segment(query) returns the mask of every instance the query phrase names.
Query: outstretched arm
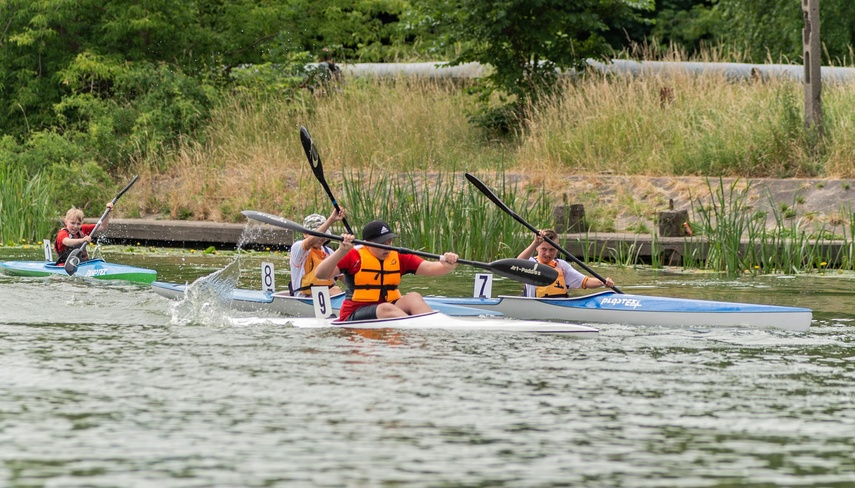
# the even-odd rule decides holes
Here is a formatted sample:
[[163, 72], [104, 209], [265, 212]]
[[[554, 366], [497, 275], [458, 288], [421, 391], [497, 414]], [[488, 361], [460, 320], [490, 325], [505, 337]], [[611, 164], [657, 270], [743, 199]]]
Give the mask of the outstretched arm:
[[458, 255], [454, 253], [448, 252], [440, 256], [439, 261], [425, 261], [420, 264], [416, 272], [417, 275], [434, 277], [446, 275], [458, 267]]
[[111, 210], [110, 212], [106, 212], [106, 216], [101, 223], [101, 225], [98, 229], [98, 234], [104, 232], [107, 228], [112, 215], [112, 211], [114, 206], [112, 202], [108, 202], [106, 205], [107, 208]]

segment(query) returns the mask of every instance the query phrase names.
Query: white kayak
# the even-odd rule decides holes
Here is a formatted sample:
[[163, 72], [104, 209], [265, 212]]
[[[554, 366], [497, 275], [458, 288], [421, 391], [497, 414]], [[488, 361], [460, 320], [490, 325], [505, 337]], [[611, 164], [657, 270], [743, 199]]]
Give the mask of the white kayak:
[[423, 329], [465, 330], [544, 333], [567, 335], [577, 337], [597, 337], [598, 329], [581, 325], [558, 322], [507, 319], [502, 317], [454, 317], [436, 311], [428, 313], [398, 318], [355, 321], [341, 321], [331, 318], [327, 319], [310, 317], [280, 318], [254, 318], [232, 319], [238, 325], [253, 325], [259, 323], [273, 323], [302, 328], [338, 328], [364, 330], [369, 329], [391, 329], [400, 330]]
[[616, 323], [629, 325], [683, 327], [736, 327], [771, 328], [798, 331], [807, 331], [812, 321], [812, 310], [805, 308], [650, 296], [621, 294], [610, 290], [581, 297], [565, 298], [541, 298], [510, 296], [501, 296], [497, 298], [436, 298], [432, 299], [450, 305], [469, 306], [481, 309], [500, 312], [508, 317], [536, 320], [555, 320], [582, 323]]
[[[313, 316], [315, 312], [311, 297], [295, 297], [286, 292], [275, 292], [234, 288], [231, 293], [231, 300], [228, 306], [235, 310], [254, 312], [265, 311], [290, 316]], [[164, 297], [175, 300], [182, 300], [188, 285], [156, 281], [151, 284], [153, 291]], [[344, 293], [330, 297], [333, 310], [338, 311], [344, 298]]]
[[[235, 288], [231, 292], [229, 308], [240, 311], [277, 313], [282, 315], [298, 317], [313, 317], [315, 313], [312, 297], [296, 297], [285, 291], [275, 292]], [[502, 316], [502, 312], [487, 310], [482, 310], [475, 307], [443, 303], [429, 298], [427, 300], [433, 309], [451, 316]], [[155, 281], [152, 285], [152, 289], [161, 296], [175, 300], [182, 300], [188, 285]], [[333, 312], [337, 314], [343, 302], [345, 293], [330, 297], [330, 304]]]

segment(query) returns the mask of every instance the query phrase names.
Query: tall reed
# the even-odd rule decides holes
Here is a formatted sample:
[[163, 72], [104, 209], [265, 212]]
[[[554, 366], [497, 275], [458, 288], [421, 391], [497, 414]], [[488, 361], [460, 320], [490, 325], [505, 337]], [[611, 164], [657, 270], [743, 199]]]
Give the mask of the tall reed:
[[738, 180], [726, 188], [720, 178], [716, 188], [707, 180], [711, 198], [707, 206], [693, 200], [693, 212], [699, 233], [706, 239], [706, 259], [694, 255], [684, 257], [684, 266], [691, 266], [693, 262], [702, 267], [735, 275], [743, 273], [783, 273], [792, 274], [822, 270], [831, 265], [847, 269], [853, 269], [853, 248], [855, 241], [855, 233], [852, 229], [854, 213], [840, 209], [848, 216], [841, 219], [844, 232], [842, 236], [834, 235], [823, 227], [817, 228], [808, 225], [805, 217], [796, 218], [795, 214], [790, 212], [791, 207], [775, 202], [771, 194], [767, 192], [772, 220], [771, 226], [767, 222], [767, 213], [749, 204], [746, 196], [751, 184], [739, 189]]
[[30, 177], [24, 169], [10, 164], [0, 164], [0, 180], [4, 181], [0, 189], [0, 243], [11, 245], [39, 241], [44, 238], [50, 238], [56, 227], [55, 210], [52, 200], [52, 185], [39, 174]]
[[[359, 228], [370, 220], [379, 219], [386, 220], [400, 237], [396, 245], [438, 253], [452, 251], [467, 259], [490, 260], [500, 257], [514, 257], [532, 241], [530, 232], [487, 200], [482, 194], [459, 175], [419, 171], [389, 174], [383, 171], [372, 170], [366, 173], [351, 171], [342, 173], [345, 191], [342, 202], [349, 208], [350, 222], [359, 222]], [[542, 226], [551, 219], [551, 204], [545, 193], [538, 189], [521, 189], [518, 184], [507, 181], [501, 172], [486, 181], [503, 201], [535, 226]]]
[[[751, 258], [745, 255], [742, 243], [743, 236], [748, 235], [750, 240], [745, 248], [750, 249], [765, 223], [765, 215], [753, 212], [753, 208], [747, 205], [744, 192], [738, 191], [739, 181], [734, 181], [726, 189], [722, 178], [715, 189], [709, 179], [707, 184], [711, 198], [708, 206], [699, 201], [692, 200], [692, 208], [702, 233], [707, 238], [707, 252], [705, 268], [736, 274], [751, 268]], [[751, 186], [749, 182], [745, 191]]]

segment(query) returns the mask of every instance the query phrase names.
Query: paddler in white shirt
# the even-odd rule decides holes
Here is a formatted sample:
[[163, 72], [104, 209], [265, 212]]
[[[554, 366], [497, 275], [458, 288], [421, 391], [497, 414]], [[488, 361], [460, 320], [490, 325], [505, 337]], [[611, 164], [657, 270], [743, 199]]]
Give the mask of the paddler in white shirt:
[[547, 286], [537, 287], [529, 284], [525, 284], [524, 296], [529, 297], [548, 298], [569, 297], [568, 290], [577, 288], [586, 289], [607, 286], [611, 288], [615, 286], [613, 280], [607, 277], [605, 283], [596, 278], [586, 276], [576, 270], [567, 262], [561, 259], [555, 259], [559, 250], [544, 240], [543, 235], [554, 242], [558, 242], [558, 237], [556, 231], [549, 229], [542, 229], [535, 237], [531, 244], [518, 255], [518, 259], [528, 259], [555, 268], [559, 275], [555, 282]]

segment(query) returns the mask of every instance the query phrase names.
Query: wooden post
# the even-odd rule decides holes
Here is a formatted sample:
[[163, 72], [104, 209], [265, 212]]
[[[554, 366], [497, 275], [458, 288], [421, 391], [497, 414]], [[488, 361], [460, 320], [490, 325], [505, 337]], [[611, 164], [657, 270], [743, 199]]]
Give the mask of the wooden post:
[[678, 237], [689, 236], [686, 224], [688, 221], [688, 210], [670, 211], [658, 212], [658, 232], [660, 237]]
[[585, 218], [584, 204], [574, 204], [568, 205], [564, 205], [556, 206], [553, 212], [556, 233], [560, 234], [567, 233], [578, 233], [587, 232], [589, 228]]
[[805, 128], [816, 128], [818, 136], [822, 135], [821, 75], [821, 50], [819, 4], [819, 0], [802, 0], [802, 7], [804, 20], [803, 37], [804, 69], [805, 104]]

